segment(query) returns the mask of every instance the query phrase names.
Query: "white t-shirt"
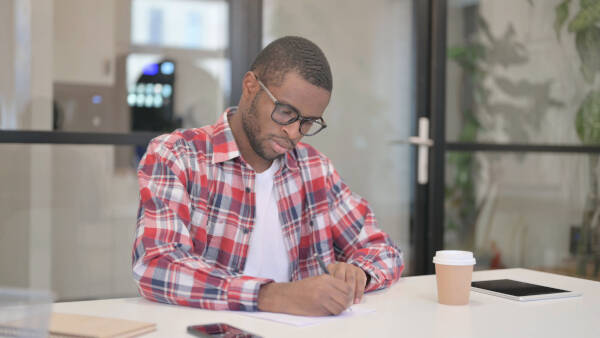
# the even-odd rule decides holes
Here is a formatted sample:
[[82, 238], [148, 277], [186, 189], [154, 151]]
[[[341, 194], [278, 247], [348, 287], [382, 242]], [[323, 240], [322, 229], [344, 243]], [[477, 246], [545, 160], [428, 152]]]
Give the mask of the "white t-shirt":
[[269, 168], [263, 172], [255, 174], [255, 187], [256, 207], [255, 222], [250, 241], [244, 270], [244, 274], [249, 276], [273, 279], [277, 282], [287, 282], [290, 280], [289, 273], [289, 268], [290, 264], [288, 254], [284, 242], [281, 223], [278, 214], [278, 210], [274, 185], [274, 175], [280, 167], [279, 160], [275, 160]]

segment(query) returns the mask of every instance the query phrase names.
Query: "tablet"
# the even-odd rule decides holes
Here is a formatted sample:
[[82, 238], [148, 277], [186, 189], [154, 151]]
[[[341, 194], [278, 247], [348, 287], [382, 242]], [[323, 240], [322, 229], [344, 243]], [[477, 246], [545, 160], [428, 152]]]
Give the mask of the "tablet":
[[476, 281], [471, 283], [472, 290], [478, 292], [520, 301], [529, 301], [547, 299], [561, 298], [581, 296], [581, 293], [555, 288], [534, 284], [508, 279], [500, 279], [496, 280]]

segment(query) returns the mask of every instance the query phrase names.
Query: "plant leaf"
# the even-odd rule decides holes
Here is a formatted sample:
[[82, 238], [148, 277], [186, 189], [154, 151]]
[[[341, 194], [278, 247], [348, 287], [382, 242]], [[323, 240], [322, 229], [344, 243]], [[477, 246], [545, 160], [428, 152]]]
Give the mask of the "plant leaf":
[[600, 91], [592, 91], [587, 95], [576, 114], [575, 125], [577, 133], [583, 144], [600, 144]]
[[588, 67], [584, 64], [583, 63], [580, 67], [580, 70], [583, 76], [585, 81], [590, 84], [594, 84], [593, 83], [595, 72], [593, 71]]
[[592, 26], [587, 29], [577, 32], [575, 38], [575, 42], [577, 51], [582, 63], [581, 68], [582, 73], [585, 79], [589, 83], [593, 83], [593, 80], [596, 73], [600, 71], [600, 59], [599, 55], [600, 49], [600, 27]]
[[478, 67], [477, 66], [478, 60], [485, 56], [485, 47], [479, 44], [474, 43], [464, 46], [455, 46], [448, 48], [447, 54], [449, 59], [454, 61], [458, 63], [465, 71], [472, 72], [476, 72]]
[[569, 32], [577, 32], [588, 28], [596, 23], [600, 18], [600, 1], [594, 1], [594, 4], [589, 4], [586, 8], [582, 8], [577, 15], [573, 18], [569, 24], [568, 28]]
[[571, 0], [566, 0], [561, 3], [555, 7], [556, 19], [555, 18], [554, 28], [556, 32], [557, 36], [557, 39], [560, 40], [560, 32], [569, 14], [569, 5]]
[[598, 0], [580, 0], [580, 7], [582, 8], [586, 8], [593, 4]]
[[[483, 16], [479, 15], [477, 17], [477, 28], [482, 31], [484, 35], [488, 38], [488, 39], [492, 44], [495, 40], [495, 39], [492, 34], [486, 19]], [[571, 0], [566, 0], [569, 1]]]

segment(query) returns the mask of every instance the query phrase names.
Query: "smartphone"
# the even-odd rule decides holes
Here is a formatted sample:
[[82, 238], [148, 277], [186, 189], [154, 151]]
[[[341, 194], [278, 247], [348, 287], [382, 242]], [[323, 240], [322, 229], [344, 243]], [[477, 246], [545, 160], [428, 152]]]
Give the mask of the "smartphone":
[[471, 284], [473, 291], [479, 292], [501, 297], [519, 301], [529, 301], [547, 299], [573, 297], [581, 296], [581, 293], [534, 284], [508, 279], [501, 279], [497, 280], [475, 281]]
[[214, 337], [229, 338], [261, 338], [263, 337], [254, 334], [235, 327], [225, 323], [213, 323], [211, 324], [198, 325], [188, 326], [187, 329], [188, 333], [192, 334], [199, 337], [216, 338]]

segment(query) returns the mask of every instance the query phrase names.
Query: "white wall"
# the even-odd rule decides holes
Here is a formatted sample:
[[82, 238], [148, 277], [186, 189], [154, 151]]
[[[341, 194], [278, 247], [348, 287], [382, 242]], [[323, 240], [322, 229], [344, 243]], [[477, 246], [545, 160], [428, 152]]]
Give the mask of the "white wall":
[[52, 241], [53, 245], [52, 280], [53, 290], [64, 299], [96, 298], [135, 295], [136, 291], [131, 276], [131, 253], [135, 226], [138, 197], [136, 176], [133, 168], [116, 170], [114, 160], [115, 147], [98, 145], [76, 146], [62, 145], [53, 147], [55, 170], [52, 181]]
[[15, 128], [16, 122], [14, 118], [15, 114], [13, 113], [14, 107], [14, 74], [15, 70], [14, 63], [14, 8], [13, 1], [0, 1], [0, 46], [5, 46], [0, 52], [0, 64], [7, 65], [3, 70], [2, 76], [0, 76], [0, 128]]
[[54, 0], [54, 40], [54, 68], [54, 81], [72, 83], [104, 85], [114, 85], [115, 81], [116, 29], [116, 21], [117, 9], [115, 0]]
[[332, 159], [334, 165], [350, 188], [369, 201], [381, 226], [405, 252], [405, 259], [409, 260], [409, 218], [411, 179], [411, 160], [408, 146], [392, 145], [390, 141], [409, 138], [413, 112], [413, 78], [412, 1], [379, 0], [375, 1], [287, 1], [265, 0], [264, 5], [264, 17], [265, 44], [283, 35], [300, 35], [313, 41], [322, 48], [330, 63], [333, 75], [333, 89], [331, 102], [323, 116], [329, 127], [317, 136], [304, 138], [302, 142], [308, 142]]
[[0, 165], [0, 178], [1, 182], [0, 197], [0, 234], [0, 277], [0, 286], [29, 286], [29, 238], [30, 202], [29, 189], [30, 185], [29, 174], [30, 163], [29, 152], [23, 151], [22, 147], [11, 145], [2, 145], [2, 158], [10, 158], [10, 161], [6, 161]]

